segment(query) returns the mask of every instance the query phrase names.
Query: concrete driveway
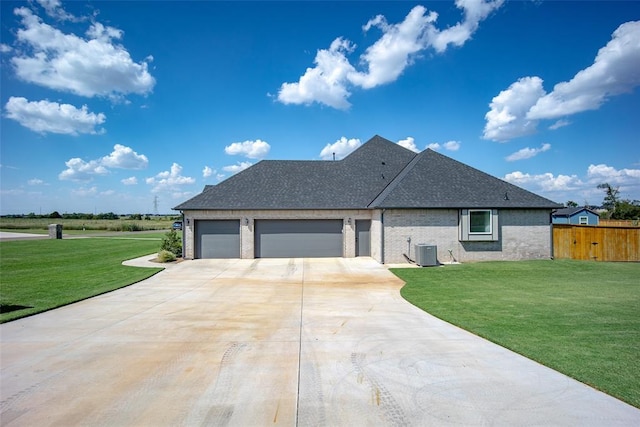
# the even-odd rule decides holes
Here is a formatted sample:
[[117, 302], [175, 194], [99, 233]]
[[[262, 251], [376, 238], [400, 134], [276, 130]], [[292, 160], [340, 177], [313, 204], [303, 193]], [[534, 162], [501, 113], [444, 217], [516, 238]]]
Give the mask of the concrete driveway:
[[69, 306], [1, 326], [1, 425], [6, 426], [84, 425], [97, 426], [182, 426], [215, 425], [249, 426], [494, 425], [608, 425], [640, 425], [639, 410], [540, 365], [443, 322], [405, 302], [398, 293], [403, 283], [372, 259], [342, 259], [195, 260], [174, 265], [144, 282]]

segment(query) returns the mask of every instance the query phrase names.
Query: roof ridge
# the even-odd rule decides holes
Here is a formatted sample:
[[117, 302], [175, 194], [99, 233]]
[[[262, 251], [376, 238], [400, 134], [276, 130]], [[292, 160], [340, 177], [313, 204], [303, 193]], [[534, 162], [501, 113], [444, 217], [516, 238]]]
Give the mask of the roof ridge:
[[405, 166], [389, 183], [367, 206], [367, 208], [374, 207], [383, 201], [388, 195], [392, 191], [393, 191], [402, 180], [415, 166], [415, 165], [423, 155], [422, 154], [432, 150], [428, 149], [416, 154]]

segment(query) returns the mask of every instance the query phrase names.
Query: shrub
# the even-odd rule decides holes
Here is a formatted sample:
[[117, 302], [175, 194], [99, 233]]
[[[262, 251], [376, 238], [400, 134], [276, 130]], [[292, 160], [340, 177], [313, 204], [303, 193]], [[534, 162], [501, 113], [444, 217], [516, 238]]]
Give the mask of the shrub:
[[126, 224], [122, 224], [121, 229], [122, 227], [122, 231], [130, 231], [128, 232], [142, 231], [143, 229], [144, 228], [135, 223], [124, 223]]
[[175, 254], [171, 252], [166, 250], [163, 250], [158, 253], [157, 261], [161, 263], [171, 262], [176, 260], [176, 256]]
[[177, 232], [172, 229], [166, 233], [162, 240], [160, 251], [164, 250], [168, 251], [172, 253], [176, 256], [182, 256], [182, 244], [179, 236]]

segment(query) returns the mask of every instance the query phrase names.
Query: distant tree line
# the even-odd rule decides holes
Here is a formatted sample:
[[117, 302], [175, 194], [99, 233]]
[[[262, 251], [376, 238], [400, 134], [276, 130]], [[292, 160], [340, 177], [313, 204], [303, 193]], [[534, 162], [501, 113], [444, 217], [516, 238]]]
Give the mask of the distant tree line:
[[[145, 215], [139, 213], [127, 215], [119, 215], [112, 212], [94, 214], [90, 213], [67, 213], [61, 214], [57, 211], [46, 214], [38, 215], [32, 212], [25, 215], [21, 214], [17, 215], [9, 215], [3, 216], [9, 218], [23, 218], [40, 219], [44, 218], [51, 219], [97, 220], [117, 220], [121, 219], [138, 220], [150, 220], [154, 217], [158, 217], [158, 215], [145, 214]], [[178, 219], [181, 217], [177, 216], [174, 218]]]

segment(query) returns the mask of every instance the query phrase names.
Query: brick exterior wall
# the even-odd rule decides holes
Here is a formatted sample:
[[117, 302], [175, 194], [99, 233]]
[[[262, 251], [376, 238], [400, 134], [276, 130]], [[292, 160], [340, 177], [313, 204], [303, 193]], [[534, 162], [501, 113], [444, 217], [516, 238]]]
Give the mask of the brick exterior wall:
[[355, 257], [356, 252], [355, 241], [355, 220], [371, 219], [373, 211], [369, 210], [254, 210], [250, 211], [240, 210], [218, 211], [200, 210], [184, 211], [184, 255], [186, 259], [193, 259], [195, 255], [195, 220], [240, 220], [240, 247], [241, 259], [254, 259], [254, 226], [255, 220], [266, 219], [340, 219], [344, 220], [343, 231], [343, 256], [348, 258]]
[[371, 220], [371, 257], [381, 263], [406, 263], [403, 253], [415, 260], [414, 244], [428, 244], [437, 246], [437, 257], [439, 262], [463, 262], [489, 260], [513, 260], [551, 258], [551, 241], [550, 210], [499, 210], [498, 216], [499, 238], [494, 242], [460, 242], [458, 225], [459, 209], [420, 209], [410, 210], [390, 209], [383, 212], [379, 210], [277, 210], [251, 211], [234, 210], [224, 211], [184, 211], [184, 250], [186, 259], [194, 259], [194, 229], [196, 220], [240, 220], [240, 246], [241, 258], [254, 259], [254, 220], [265, 219], [343, 219], [343, 256], [348, 258], [355, 257], [356, 251], [355, 220]]
[[551, 240], [550, 210], [535, 209], [527, 210], [515, 210], [502, 209], [498, 211], [498, 225], [499, 229], [498, 240], [494, 242], [460, 242], [458, 238], [459, 234], [458, 223], [459, 209], [434, 209], [432, 210], [387, 210], [384, 214], [384, 231], [385, 263], [402, 263], [407, 262], [402, 254], [406, 254], [415, 260], [415, 244], [437, 245], [437, 258], [440, 263], [455, 261], [461, 262], [495, 260], [514, 260], [551, 258]]

